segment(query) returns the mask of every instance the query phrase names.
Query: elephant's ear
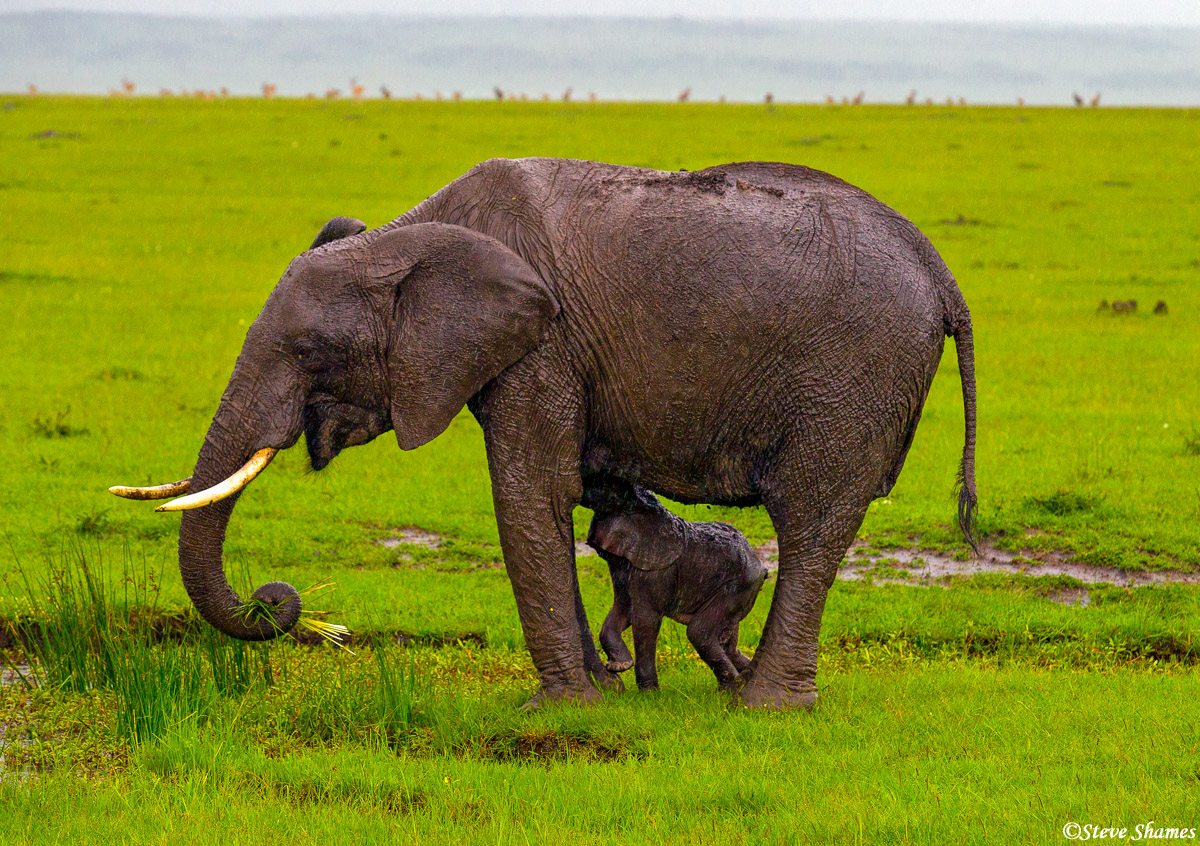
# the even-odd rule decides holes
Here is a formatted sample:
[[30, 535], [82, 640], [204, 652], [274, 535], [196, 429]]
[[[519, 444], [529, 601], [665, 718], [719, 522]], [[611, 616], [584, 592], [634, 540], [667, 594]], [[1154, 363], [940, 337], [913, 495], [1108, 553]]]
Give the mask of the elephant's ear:
[[367, 229], [366, 224], [359, 220], [347, 217], [335, 217], [326, 223], [308, 249], [314, 249], [332, 241], [361, 233]]
[[391, 396], [390, 411], [399, 446], [411, 450], [429, 441], [445, 430], [466, 401], [499, 373], [535, 348], [548, 322], [559, 312], [559, 304], [545, 283], [528, 263], [495, 239], [462, 227], [436, 223], [401, 226], [382, 235], [374, 246], [369, 272], [394, 284], [393, 326], [387, 355]]
[[599, 517], [593, 522], [587, 542], [595, 548], [626, 559], [635, 567], [642, 570], [659, 570], [673, 565], [683, 553], [684, 541], [682, 522], [664, 510], [660, 512], [623, 512]]

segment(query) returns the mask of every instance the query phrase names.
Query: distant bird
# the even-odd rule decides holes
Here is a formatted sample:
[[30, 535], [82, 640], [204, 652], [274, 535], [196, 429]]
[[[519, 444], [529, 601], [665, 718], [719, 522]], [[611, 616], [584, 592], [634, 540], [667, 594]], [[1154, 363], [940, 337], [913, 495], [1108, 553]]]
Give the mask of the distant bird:
[[356, 78], [351, 78], [350, 83], [350, 88], [352, 96], [355, 100], [359, 100], [362, 98], [364, 91], [364, 86], [358, 82]]
[[1022, 109], [1025, 105], [1025, 102], [1023, 97], [1018, 97], [1017, 99], [1017, 103], [1018, 107], [1022, 107]]
[[121, 83], [125, 94], [128, 96], [132, 95], [135, 89], [135, 84], [127, 78], [123, 78]]
[[590, 102], [594, 103], [598, 101], [598, 95], [594, 92], [589, 92], [588, 98]]
[[905, 99], [906, 104], [910, 106], [914, 105], [916, 100], [917, 92], [914, 88], [909, 93]]
[[718, 103], [721, 104], [725, 104], [726, 102], [726, 96], [722, 94], [718, 98]]
[[1077, 93], [1073, 92], [1072, 96], [1076, 107], [1082, 107], [1085, 101], [1083, 97]]
[[1168, 315], [1168, 307], [1165, 301], [1160, 300], [1156, 304], [1153, 313], [1157, 315]]
[[836, 105], [836, 101], [833, 95], [827, 94], [825, 98], [825, 105]]
[[434, 97], [435, 101], [441, 102], [443, 98], [442, 94], [441, 94], [440, 90], [435, 90]]
[[335, 100], [339, 98], [341, 94], [340, 89], [336, 88], [330, 88], [326, 90], [324, 97], [328, 100]]
[[573, 87], [569, 87], [562, 93], [562, 100], [565, 102], [569, 102], [571, 98], [573, 91]]
[[1112, 304], [1112, 310], [1117, 313], [1131, 314], [1136, 312], [1137, 308], [1137, 300], [1128, 300], [1126, 301], [1114, 301]]
[[458, 90], [455, 90], [452, 95], [453, 102], [460, 102], [462, 99], [462, 92]]
[[1090, 100], [1090, 106], [1094, 108], [1098, 107], [1100, 103], [1101, 97], [1101, 93], [1097, 92]]
[[494, 96], [497, 101], [503, 101], [504, 97], [504, 93], [502, 89], [498, 86], [494, 86], [493, 90]]
[[173, 92], [166, 88], [162, 88], [159, 92], [159, 97], [173, 97]]
[[384, 100], [390, 100], [392, 97], [392, 93], [389, 88], [385, 85], [380, 85], [380, 91], [381, 95]]
[[416, 92], [413, 97], [414, 101], [423, 101], [424, 98], [420, 92]]
[[679, 103], [685, 103], [689, 100], [691, 93], [692, 88], [688, 87], [678, 93], [677, 98]]
[[229, 98], [230, 92], [228, 88], [224, 86], [220, 88], [220, 96], [223, 98]]
[[952, 106], [954, 105], [954, 101], [953, 97], [948, 96], [946, 99], [946, 105], [948, 106]]
[[764, 101], [766, 105], [771, 106], [774, 102], [774, 96], [772, 92], [767, 92], [764, 97]]
[[34, 83], [29, 83], [27, 90], [29, 96], [36, 96], [38, 93], [38, 88]]
[[849, 97], [845, 96], [843, 96], [841, 100], [841, 105], [846, 106], [848, 106], [850, 103]]
[[262, 90], [264, 98], [269, 99], [274, 98], [277, 88], [276, 84], [264, 83], [262, 85]]
[[967, 104], [965, 97], [959, 97], [958, 100], [958, 105], [961, 107], [965, 107]]
[[865, 92], [861, 91], [852, 99], [853, 105], [862, 105], [865, 97]]
[[933, 106], [934, 104], [932, 97], [927, 97], [925, 101], [925, 105], [929, 106]]
[[549, 93], [544, 92], [541, 96], [541, 100], [544, 102], [550, 102], [551, 98]]

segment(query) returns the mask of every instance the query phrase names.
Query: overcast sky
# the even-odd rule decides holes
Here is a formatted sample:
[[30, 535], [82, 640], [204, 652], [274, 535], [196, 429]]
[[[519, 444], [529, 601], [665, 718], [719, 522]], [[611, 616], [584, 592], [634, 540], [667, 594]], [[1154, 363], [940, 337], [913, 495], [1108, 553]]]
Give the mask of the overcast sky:
[[168, 15], [232, 16], [389, 14], [416, 15], [574, 15], [672, 16], [747, 19], [780, 18], [815, 19], [899, 20], [1200, 26], [1200, 2], [1196, 0], [902, 0], [658, 0], [512, 0], [506, 3], [471, 0], [355, 0], [351, 4], [343, 0], [0, 0], [0, 12], [58, 9], [141, 12]]

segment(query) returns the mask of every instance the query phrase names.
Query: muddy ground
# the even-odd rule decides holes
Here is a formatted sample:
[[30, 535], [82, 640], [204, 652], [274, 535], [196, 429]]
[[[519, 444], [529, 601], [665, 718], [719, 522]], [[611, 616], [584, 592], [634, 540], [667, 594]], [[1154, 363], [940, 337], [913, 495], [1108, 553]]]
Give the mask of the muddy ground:
[[[1026, 550], [1015, 552], [1001, 549], [984, 541], [977, 556], [961, 559], [946, 553], [917, 547], [880, 549], [864, 541], [855, 541], [838, 573], [838, 579], [852, 581], [870, 577], [875, 583], [888, 582], [921, 585], [943, 583], [948, 579], [986, 573], [995, 573], [1031, 576], [1065, 576], [1086, 584], [1106, 583], [1124, 587], [1135, 587], [1160, 584], [1200, 584], [1200, 574], [1175, 571], [1124, 570], [1087, 564], [1072, 559], [1069, 553]], [[415, 527], [403, 527], [389, 530], [389, 536], [376, 542], [389, 549], [412, 546], [436, 550], [446, 539], [436, 533]], [[773, 539], [754, 548], [765, 567], [772, 572], [778, 570], [778, 543]], [[576, 558], [596, 557], [597, 552], [584, 541], [575, 541]]]

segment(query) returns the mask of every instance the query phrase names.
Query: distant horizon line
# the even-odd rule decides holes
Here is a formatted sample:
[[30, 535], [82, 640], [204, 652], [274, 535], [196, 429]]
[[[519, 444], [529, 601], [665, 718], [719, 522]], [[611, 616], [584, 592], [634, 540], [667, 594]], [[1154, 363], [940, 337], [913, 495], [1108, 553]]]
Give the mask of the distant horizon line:
[[387, 19], [392, 20], [523, 20], [546, 21], [638, 21], [741, 24], [750, 25], [788, 23], [801, 24], [921, 25], [987, 27], [1153, 30], [1200, 30], [1200, 23], [1167, 24], [1163, 23], [1091, 22], [1064, 20], [999, 19], [995, 20], [904, 18], [828, 17], [772, 17], [768, 16], [738, 17], [717, 15], [591, 14], [496, 14], [463, 12], [427, 13], [373, 11], [363, 12], [243, 13], [155, 12], [128, 10], [83, 9], [57, 7], [42, 9], [23, 9], [0, 11], [0, 17], [36, 15], [89, 15], [115, 17], [123, 16], [172, 20], [230, 21]]

